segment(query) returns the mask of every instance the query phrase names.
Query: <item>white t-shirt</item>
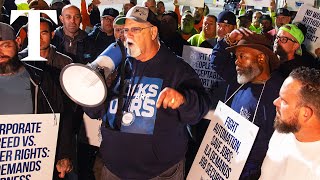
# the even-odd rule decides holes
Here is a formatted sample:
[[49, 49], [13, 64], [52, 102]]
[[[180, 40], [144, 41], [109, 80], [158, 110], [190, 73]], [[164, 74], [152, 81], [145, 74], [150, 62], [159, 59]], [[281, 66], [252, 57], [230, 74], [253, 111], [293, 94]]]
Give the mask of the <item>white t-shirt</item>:
[[280, 133], [275, 131], [269, 143], [269, 148], [261, 169], [261, 173], [260, 180], [320, 180], [320, 141], [310, 142], [299, 142], [292, 133], [286, 134]]

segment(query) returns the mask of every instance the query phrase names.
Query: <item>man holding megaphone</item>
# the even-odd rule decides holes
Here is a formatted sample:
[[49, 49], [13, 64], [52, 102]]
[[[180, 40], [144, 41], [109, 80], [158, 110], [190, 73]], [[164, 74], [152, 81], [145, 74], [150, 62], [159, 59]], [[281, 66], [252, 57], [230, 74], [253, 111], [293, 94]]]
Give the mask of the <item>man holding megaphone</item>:
[[[158, 32], [158, 27], [159, 23], [155, 15], [147, 7], [135, 6], [127, 13], [126, 17], [120, 18], [115, 23], [124, 25], [123, 31], [126, 38], [125, 45], [128, 55], [131, 56], [132, 72], [128, 81], [124, 81], [124, 77], [120, 78], [120, 89], [117, 98], [111, 99], [108, 103], [106, 115], [104, 117], [106, 120], [106, 126], [101, 128], [102, 140], [100, 151], [104, 164], [101, 175], [102, 179], [184, 179], [184, 164], [185, 154], [187, 150], [188, 139], [187, 124], [196, 124], [208, 111], [211, 103], [206, 93], [196, 72], [185, 62], [159, 41]], [[113, 54], [120, 54], [113, 43], [114, 50], [108, 50], [113, 52], [107, 54], [112, 60], [111, 66], [104, 59], [103, 55], [107, 50], [98, 57], [92, 64], [112, 69], [120, 64], [119, 60], [114, 60]], [[101, 112], [92, 111], [85, 112], [92, 118], [97, 118], [101, 117]]]

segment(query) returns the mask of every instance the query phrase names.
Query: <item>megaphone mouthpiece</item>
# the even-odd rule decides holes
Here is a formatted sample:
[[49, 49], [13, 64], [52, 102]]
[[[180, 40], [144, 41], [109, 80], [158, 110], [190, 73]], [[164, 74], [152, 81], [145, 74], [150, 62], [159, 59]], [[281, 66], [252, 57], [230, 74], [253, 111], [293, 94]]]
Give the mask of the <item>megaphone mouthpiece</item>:
[[110, 69], [111, 71], [115, 69], [121, 63], [122, 57], [122, 52], [120, 47], [118, 44], [118, 42], [117, 42], [110, 44], [97, 58], [97, 59], [91, 63], [91, 67], [95, 68], [99, 67], [106, 68]]

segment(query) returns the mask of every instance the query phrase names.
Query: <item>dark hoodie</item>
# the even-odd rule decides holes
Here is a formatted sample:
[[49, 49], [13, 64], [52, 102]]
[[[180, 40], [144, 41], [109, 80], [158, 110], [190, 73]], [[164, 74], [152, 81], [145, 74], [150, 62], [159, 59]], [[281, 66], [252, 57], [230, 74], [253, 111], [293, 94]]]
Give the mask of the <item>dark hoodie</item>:
[[101, 24], [96, 24], [94, 27], [92, 32], [88, 34], [89, 41], [91, 45], [92, 47], [93, 45], [92, 52], [92, 58], [94, 59], [104, 51], [111, 43], [115, 42], [115, 40], [114, 35], [109, 36], [104, 32], [101, 29]]
[[90, 43], [89, 44], [87, 33], [84, 31], [79, 29], [79, 33], [73, 38], [70, 37], [64, 34], [63, 27], [62, 25], [61, 27], [59, 27], [55, 30], [55, 34], [51, 43], [52, 44], [56, 47], [58, 51], [72, 58], [73, 62], [78, 63], [87, 64], [87, 63], [92, 61]]

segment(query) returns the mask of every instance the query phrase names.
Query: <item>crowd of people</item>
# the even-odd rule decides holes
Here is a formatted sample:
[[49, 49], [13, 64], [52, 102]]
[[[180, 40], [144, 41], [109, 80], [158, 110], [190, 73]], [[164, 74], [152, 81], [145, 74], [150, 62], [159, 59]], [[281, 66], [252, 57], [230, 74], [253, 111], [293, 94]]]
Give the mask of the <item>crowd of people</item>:
[[[204, 118], [210, 109], [214, 109], [219, 101], [223, 101], [235, 111], [260, 128], [239, 180], [262, 179], [320, 179], [320, 160], [317, 155], [317, 149], [320, 145], [320, 72], [319, 68], [320, 46], [313, 52], [309, 52], [303, 44], [308, 30], [302, 23], [291, 23], [296, 13], [289, 11], [286, 7], [276, 8], [273, 0], [271, 2], [269, 15], [247, 7], [244, 0], [240, 2], [241, 8], [239, 16], [229, 11], [223, 11], [217, 16], [210, 14], [208, 6], [181, 9], [177, 1], [173, 0], [174, 10], [167, 10], [163, 1], [146, 0], [140, 5], [134, 0], [124, 5], [121, 12], [111, 7], [99, 10], [100, 0], [81, 0], [81, 7], [74, 6], [69, 0], [52, 0], [51, 5], [42, 0], [29, 0], [25, 3], [15, 4], [14, 0], [1, 1], [0, 24], [0, 114], [36, 114], [57, 112], [61, 113], [53, 179], [114, 180], [125, 179], [180, 180], [185, 179], [210, 121]], [[82, 107], [71, 100], [62, 90], [59, 79], [61, 70], [70, 63], [91, 64], [111, 44], [118, 40], [123, 43], [127, 52], [126, 60], [109, 75], [101, 71], [101, 75], [105, 78], [108, 90], [108, 96], [103, 104], [96, 107]], [[57, 10], [58, 24], [54, 24], [48, 15], [42, 13], [40, 18], [40, 55], [48, 61], [19, 61], [28, 55], [28, 18], [24, 14], [10, 25], [10, 11], [17, 10]], [[221, 77], [218, 86], [204, 88], [196, 71], [181, 57], [185, 45], [212, 49], [211, 57], [212, 69]], [[84, 114], [93, 120], [102, 119], [101, 131], [102, 139], [100, 148], [89, 144], [85, 133], [83, 119]]]

